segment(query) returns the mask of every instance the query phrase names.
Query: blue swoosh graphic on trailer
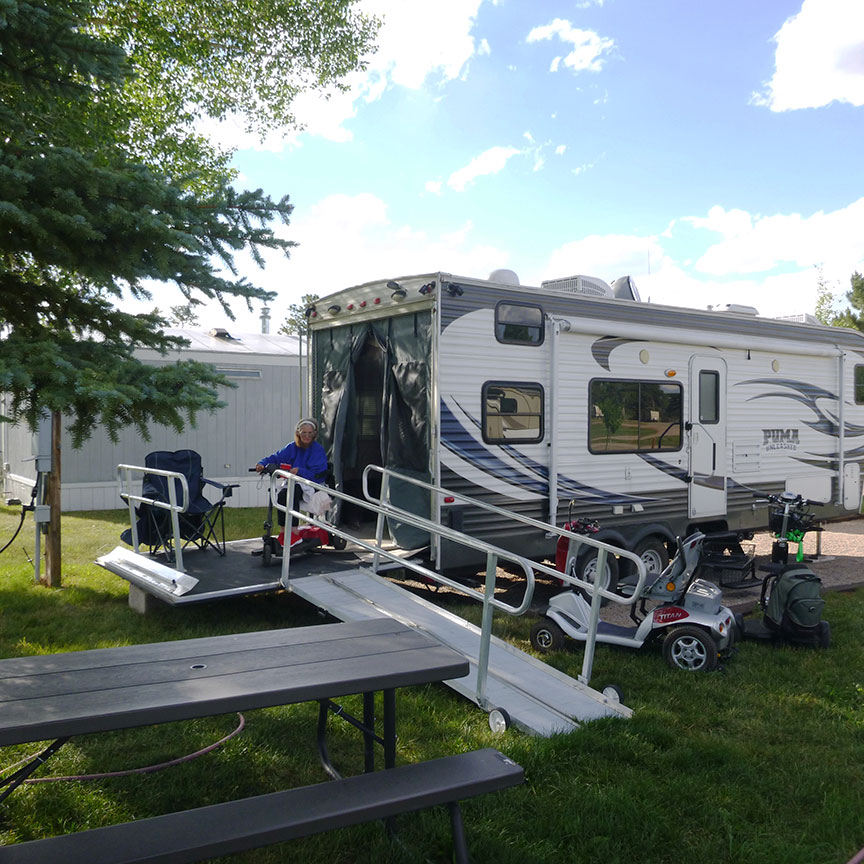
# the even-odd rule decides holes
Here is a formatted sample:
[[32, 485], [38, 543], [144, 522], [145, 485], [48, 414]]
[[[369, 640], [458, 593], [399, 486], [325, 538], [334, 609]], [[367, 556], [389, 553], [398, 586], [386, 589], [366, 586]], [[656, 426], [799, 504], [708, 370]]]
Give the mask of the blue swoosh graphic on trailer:
[[533, 479], [514, 469], [488, 450], [471, 435], [462, 425], [442, 399], [441, 404], [441, 442], [449, 450], [476, 468], [494, 477], [544, 495], [548, 495], [548, 483]]
[[[502, 450], [525, 466], [527, 470], [541, 478], [543, 482], [534, 479], [522, 472], [512, 468], [480, 444], [462, 425], [442, 398], [441, 411], [442, 444], [477, 468], [493, 476], [519, 486], [548, 495], [549, 468], [527, 457], [511, 445], [504, 444], [498, 445]], [[559, 474], [558, 489], [570, 497], [588, 497], [597, 499], [605, 504], [649, 502], [660, 499], [610, 493], [584, 484]], [[479, 431], [480, 423], [455, 400], [453, 400]]]

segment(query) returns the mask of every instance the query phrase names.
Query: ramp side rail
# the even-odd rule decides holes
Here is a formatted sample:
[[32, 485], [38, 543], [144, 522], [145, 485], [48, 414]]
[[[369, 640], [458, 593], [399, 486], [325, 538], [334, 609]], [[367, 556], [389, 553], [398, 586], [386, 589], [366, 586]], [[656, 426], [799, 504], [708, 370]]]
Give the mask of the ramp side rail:
[[[648, 575], [642, 560], [633, 553], [595, 539], [589, 535], [576, 534], [568, 530], [505, 509], [434, 484], [401, 474], [390, 469], [369, 464], [363, 471], [363, 491], [366, 498], [377, 506], [379, 512], [376, 541], [383, 537], [383, 513], [390, 513], [405, 522], [405, 515], [412, 515], [392, 504], [389, 498], [391, 477], [438, 495], [442, 499], [449, 499], [446, 503], [454, 503], [458, 501], [544, 532], [547, 537], [564, 537], [598, 549], [598, 555], [595, 573], [600, 574], [605, 568], [607, 554], [614, 554], [632, 561], [636, 568], [638, 579], [632, 595], [626, 598], [605, 589], [598, 585], [582, 580], [538, 562], [530, 561], [534, 570], [562, 581], [580, 589], [591, 596], [591, 608], [581, 674], [578, 679], [587, 685], [591, 676], [599, 615], [603, 599], [623, 605], [632, 605], [639, 599]], [[381, 492], [377, 498], [369, 492], [368, 479], [373, 472], [381, 475]], [[472, 546], [479, 542], [462, 533], [462, 544]]]
[[[186, 512], [189, 505], [189, 492], [186, 477], [182, 473], [125, 464], [118, 464], [117, 469], [117, 478], [121, 498], [128, 504], [134, 552], [139, 554], [139, 541], [134, 503], [143, 503], [162, 509], [170, 511], [171, 524], [174, 543], [176, 570], [185, 572], [182, 555], [182, 544], [180, 540], [179, 513]], [[159, 501], [132, 492], [132, 477], [134, 473], [137, 478], [139, 472], [142, 476], [145, 473], [169, 478], [168, 487], [169, 502]], [[182, 504], [178, 505], [176, 498], [176, 489], [174, 483], [170, 482], [172, 478], [180, 481], [182, 493]]]
[[[591, 592], [592, 599], [589, 629], [580, 681], [587, 686], [591, 677], [596, 632], [602, 597], [626, 605], [636, 601], [647, 576], [642, 560], [633, 554], [563, 529], [554, 528], [555, 533], [579, 542], [590, 540], [589, 544], [598, 548], [598, 573], [604, 569], [607, 553], [620, 554], [635, 562], [639, 578], [634, 595], [630, 598], [623, 598], [599, 587], [549, 567], [399, 508], [388, 502], [382, 493], [382, 500], [360, 500], [340, 490], [335, 490], [277, 469], [271, 477], [270, 496], [275, 507], [352, 542], [373, 554], [373, 569], [377, 570], [381, 557], [391, 560], [433, 582], [450, 587], [482, 603], [481, 636], [478, 656], [477, 703], [486, 710], [490, 710], [485, 693], [494, 608], [515, 616], [524, 614], [530, 607], [535, 587], [535, 570]], [[454, 542], [486, 553], [486, 576], [482, 592], [454, 580], [417, 562], [405, 559], [382, 547], [384, 517], [389, 516]], [[378, 521], [374, 542], [367, 542], [304, 511], [293, 509], [287, 502], [293, 502], [293, 489], [296, 482], [377, 513]], [[498, 562], [503, 559], [518, 564], [525, 576], [526, 584], [522, 601], [517, 607], [494, 597]], [[282, 586], [290, 588], [290, 542], [283, 554]], [[286, 504], [280, 504], [277, 499], [277, 484], [279, 480], [288, 481]], [[389, 471], [384, 480], [390, 476], [417, 483], [422, 486], [428, 485]], [[429, 487], [449, 496], [450, 492], [440, 487]], [[478, 503], [465, 496], [458, 496], [470, 503]], [[544, 529], [552, 527], [541, 523], [534, 523]]]

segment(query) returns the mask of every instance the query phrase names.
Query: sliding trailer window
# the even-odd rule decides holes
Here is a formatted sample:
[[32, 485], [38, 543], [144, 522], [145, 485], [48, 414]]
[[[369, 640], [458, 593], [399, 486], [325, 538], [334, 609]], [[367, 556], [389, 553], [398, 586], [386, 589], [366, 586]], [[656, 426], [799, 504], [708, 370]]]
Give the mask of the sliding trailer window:
[[674, 451], [680, 449], [682, 438], [682, 385], [647, 381], [594, 379], [589, 385], [589, 450], [593, 453], [625, 453]]
[[854, 400], [856, 404], [864, 404], [864, 365], [856, 365], [854, 368]]
[[482, 433], [484, 442], [496, 444], [507, 443], [539, 443], [544, 437], [544, 392], [542, 386], [536, 383], [496, 382], [485, 382], [482, 391]]
[[495, 312], [495, 332], [496, 338], [500, 343], [511, 344], [542, 345], [545, 334], [543, 309], [539, 306], [530, 304], [501, 302], [496, 305]]

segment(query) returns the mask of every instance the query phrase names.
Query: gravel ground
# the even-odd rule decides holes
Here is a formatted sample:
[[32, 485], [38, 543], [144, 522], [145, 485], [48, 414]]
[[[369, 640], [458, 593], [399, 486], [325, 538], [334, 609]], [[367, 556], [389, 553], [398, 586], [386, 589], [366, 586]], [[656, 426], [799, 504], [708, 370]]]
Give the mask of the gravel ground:
[[[815, 574], [821, 579], [823, 591], [836, 591], [849, 590], [864, 585], [864, 517], [827, 524], [822, 532], [809, 534], [805, 537], [804, 546], [805, 559]], [[760, 591], [759, 586], [745, 590], [724, 590], [724, 602], [736, 611], [747, 611], [755, 605]], [[769, 562], [773, 537], [767, 531], [754, 536], [757, 570], [759, 564]], [[794, 553], [796, 546], [790, 546], [790, 559]]]

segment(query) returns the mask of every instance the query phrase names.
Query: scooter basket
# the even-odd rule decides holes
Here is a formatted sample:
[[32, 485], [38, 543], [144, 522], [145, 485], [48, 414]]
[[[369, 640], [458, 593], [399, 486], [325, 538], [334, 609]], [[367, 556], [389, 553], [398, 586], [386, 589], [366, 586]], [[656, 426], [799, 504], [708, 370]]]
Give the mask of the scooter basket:
[[[815, 515], [809, 512], [789, 511], [786, 530], [804, 532], [810, 530]], [[784, 507], [772, 507], [769, 512], [769, 530], [776, 535], [782, 534], [784, 517]]]

